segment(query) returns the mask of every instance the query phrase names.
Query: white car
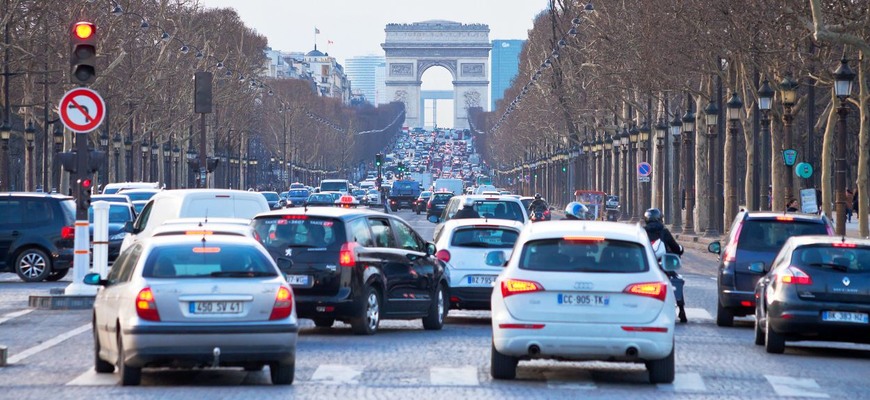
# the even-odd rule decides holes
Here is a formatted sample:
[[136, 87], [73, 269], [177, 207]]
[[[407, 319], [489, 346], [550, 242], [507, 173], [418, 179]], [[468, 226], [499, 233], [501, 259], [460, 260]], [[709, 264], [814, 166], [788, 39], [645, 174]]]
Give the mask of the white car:
[[380, 193], [377, 189], [372, 189], [367, 192], [368, 205], [380, 205], [381, 203], [381, 198]]
[[435, 244], [438, 250], [435, 256], [444, 263], [449, 285], [448, 292], [451, 308], [458, 309], [489, 310], [493, 284], [504, 268], [504, 260], [510, 258], [513, 247], [524, 225], [518, 221], [491, 219], [454, 219], [444, 224], [441, 237]]
[[491, 355], [491, 376], [496, 379], [515, 379], [518, 361], [531, 359], [590, 360], [645, 363], [651, 383], [671, 383], [675, 376], [674, 353], [675, 297], [668, 278], [663, 269], [676, 270], [681, 265], [677, 256], [665, 255], [662, 268], [658, 265], [646, 233], [640, 226], [608, 222], [551, 221], [527, 225], [517, 240], [514, 254], [496, 282], [491, 298], [493, 337]]

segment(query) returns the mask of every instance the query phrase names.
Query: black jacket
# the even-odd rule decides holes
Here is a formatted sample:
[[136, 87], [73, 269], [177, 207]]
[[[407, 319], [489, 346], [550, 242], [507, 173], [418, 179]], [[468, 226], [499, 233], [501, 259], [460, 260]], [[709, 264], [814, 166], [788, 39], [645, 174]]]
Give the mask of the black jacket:
[[654, 242], [656, 240], [662, 240], [665, 246], [667, 253], [682, 255], [683, 253], [683, 248], [678, 244], [669, 231], [661, 222], [654, 221], [646, 224], [644, 227], [648, 235], [650, 242]]
[[533, 213], [537, 211], [544, 211], [548, 210], [548, 206], [547, 202], [542, 199], [538, 200], [535, 200], [531, 202], [528, 209], [529, 213]]

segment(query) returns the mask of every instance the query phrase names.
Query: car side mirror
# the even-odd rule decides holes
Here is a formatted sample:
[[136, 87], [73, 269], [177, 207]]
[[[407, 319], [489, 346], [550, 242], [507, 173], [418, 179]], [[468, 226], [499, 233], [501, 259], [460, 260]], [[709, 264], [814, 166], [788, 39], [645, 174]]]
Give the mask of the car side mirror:
[[721, 244], [719, 241], [715, 241], [711, 243], [710, 243], [707, 248], [708, 252], [716, 254], [720, 254], [721, 252]]
[[663, 271], [670, 272], [675, 272], [681, 268], [681, 259], [677, 255], [671, 254], [665, 254], [662, 258], [661, 263], [661, 267]]
[[107, 280], [102, 279], [99, 273], [87, 273], [82, 282], [87, 285], [104, 286], [107, 284]]
[[748, 268], [750, 272], [756, 273], [759, 274], [764, 273], [767, 271], [766, 266], [764, 262], [755, 262], [750, 264]]
[[440, 222], [440, 218], [438, 216], [434, 215], [430, 215], [427, 219], [428, 219], [428, 221], [432, 223], [436, 223], [436, 224]]
[[133, 223], [135, 222], [133, 221], [126, 221], [122, 230], [128, 233], [136, 233]]
[[485, 261], [486, 265], [491, 266], [503, 266], [506, 264], [505, 255], [503, 251], [492, 251], [487, 253], [486, 252]]
[[436, 247], [434, 243], [429, 242], [429, 243], [426, 244], [426, 254], [429, 256], [434, 256], [437, 251]]

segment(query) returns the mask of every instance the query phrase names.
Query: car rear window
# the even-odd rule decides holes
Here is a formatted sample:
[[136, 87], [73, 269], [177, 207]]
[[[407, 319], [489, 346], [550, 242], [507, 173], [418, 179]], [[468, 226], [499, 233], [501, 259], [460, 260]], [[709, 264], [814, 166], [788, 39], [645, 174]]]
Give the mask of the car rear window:
[[279, 201], [280, 199], [278, 194], [277, 193], [265, 192], [260, 193], [262, 194], [267, 201]]
[[460, 247], [487, 248], [513, 248], [519, 234], [516, 230], [493, 227], [469, 227], [457, 229], [453, 234], [451, 241], [451, 246]]
[[819, 245], [803, 246], [795, 249], [792, 255], [792, 265], [796, 265], [802, 267], [809, 267], [826, 268], [849, 273], [866, 273], [870, 272], [870, 247], [860, 247], [849, 244], [836, 244], [837, 247], [828, 244], [824, 245]]
[[794, 236], [817, 235], [828, 235], [826, 224], [819, 222], [802, 221], [792, 220], [788, 221], [782, 220], [745, 220], [740, 231], [737, 246], [737, 250], [775, 252], [779, 250], [788, 238]]
[[644, 248], [641, 244], [630, 242], [597, 238], [557, 238], [531, 241], [524, 245], [519, 261], [519, 268], [524, 270], [562, 272], [619, 273], [634, 273], [648, 271], [649, 267], [645, 254]]
[[271, 261], [253, 246], [238, 244], [221, 244], [213, 245], [206, 243], [200, 244], [184, 244], [160, 246], [154, 247], [148, 256], [143, 271], [143, 277], [150, 278], [173, 278], [232, 277], [272, 277], [277, 276], [277, 271]]
[[[111, 223], [122, 224], [133, 219], [127, 206], [110, 206], [109, 211], [109, 218], [108, 222]], [[92, 205], [88, 210], [88, 219], [90, 223], [94, 223], [94, 210]]]
[[289, 196], [296, 197], [305, 197], [309, 196], [309, 194], [308, 190], [290, 190], [289, 192]]
[[272, 253], [283, 254], [286, 249], [291, 247], [298, 248], [321, 249], [337, 252], [346, 239], [344, 224], [341, 220], [324, 217], [316, 217], [304, 215], [288, 215], [276, 217], [255, 219], [252, 224], [258, 235], [262, 244]]
[[444, 203], [446, 204], [453, 196], [453, 194], [449, 193], [439, 193], [433, 195], [432, 201], [438, 203]]
[[482, 218], [488, 218], [507, 219], [522, 222], [524, 222], [524, 218], [522, 210], [519, 204], [513, 201], [487, 200], [479, 200], [475, 202], [474, 208]]
[[157, 193], [155, 192], [135, 192], [131, 193], [127, 192], [122, 193], [127, 196], [128, 196], [131, 201], [145, 201], [150, 199]]
[[337, 181], [333, 182], [322, 182], [320, 187], [321, 191], [329, 191], [348, 192], [348, 183], [345, 181]]

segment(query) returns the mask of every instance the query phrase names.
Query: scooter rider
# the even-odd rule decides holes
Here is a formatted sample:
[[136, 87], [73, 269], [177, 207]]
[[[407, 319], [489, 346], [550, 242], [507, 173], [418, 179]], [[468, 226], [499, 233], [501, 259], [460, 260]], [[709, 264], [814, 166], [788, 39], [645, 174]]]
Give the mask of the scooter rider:
[[578, 202], [570, 202], [566, 207], [565, 212], [565, 216], [564, 220], [586, 220], [587, 218], [588, 208], [584, 205]]
[[534, 200], [530, 203], [528, 211], [531, 214], [537, 211], [541, 211], [542, 212], [548, 210], [549, 207], [546, 201], [542, 197], [541, 193], [536, 193], [534, 196]]
[[[644, 227], [652, 244], [659, 239], [665, 247], [667, 253], [675, 254], [681, 256], [684, 252], [683, 247], [677, 243], [670, 232], [664, 225], [662, 221], [662, 214], [660, 210], [656, 208], [650, 208], [644, 214]], [[677, 272], [666, 272], [675, 287], [675, 293], [679, 310], [679, 316], [680, 322], [687, 322], [683, 292], [683, 288], [684, 280]]]

